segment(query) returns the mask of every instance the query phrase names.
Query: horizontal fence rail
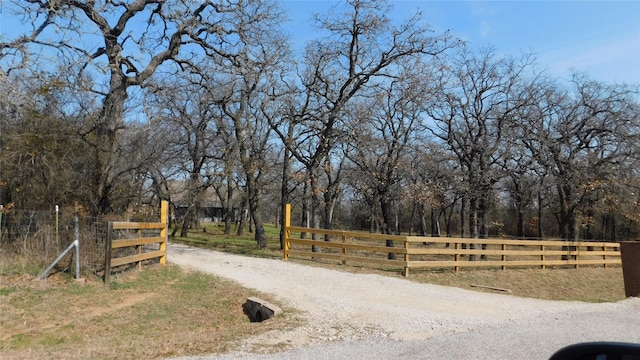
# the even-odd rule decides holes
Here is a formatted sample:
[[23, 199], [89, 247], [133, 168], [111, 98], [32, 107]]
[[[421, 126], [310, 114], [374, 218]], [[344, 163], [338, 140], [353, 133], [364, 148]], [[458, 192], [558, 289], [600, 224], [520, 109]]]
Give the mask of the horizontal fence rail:
[[[109, 222], [107, 234], [105, 262], [105, 272], [104, 279], [105, 283], [109, 283], [112, 268], [135, 263], [138, 269], [141, 269], [142, 261], [158, 258], [161, 265], [166, 264], [167, 224], [168, 203], [162, 200], [161, 209], [160, 222], [155, 223], [135, 222]], [[133, 248], [133, 254], [113, 258], [115, 249]], [[114, 238], [116, 233], [124, 238]], [[155, 244], [158, 246], [147, 246]]]
[[[597, 266], [621, 265], [619, 243], [582, 241], [575, 242], [562, 241], [494, 239], [480, 239], [391, 235], [363, 232], [320, 229], [290, 226], [290, 205], [285, 212], [285, 229], [284, 260], [293, 257], [334, 260], [341, 261], [344, 265], [348, 262], [366, 263], [401, 268], [405, 276], [409, 275], [409, 269], [434, 268], [452, 268], [457, 272], [462, 267], [499, 267], [505, 270], [509, 267], [537, 267], [543, 269], [549, 266], [571, 266], [577, 268], [584, 265]], [[387, 241], [393, 241], [394, 247], [385, 246]], [[395, 259], [388, 259], [388, 253], [396, 254]], [[312, 234], [317, 234], [318, 240], [311, 240]]]

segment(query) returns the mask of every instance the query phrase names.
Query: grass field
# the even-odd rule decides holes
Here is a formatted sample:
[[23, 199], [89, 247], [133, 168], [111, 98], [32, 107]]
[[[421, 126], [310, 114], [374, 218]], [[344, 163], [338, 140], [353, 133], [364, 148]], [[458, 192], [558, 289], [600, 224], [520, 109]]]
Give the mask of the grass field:
[[[13, 257], [0, 250], [0, 352], [2, 359], [58, 358], [63, 359], [151, 359], [175, 356], [223, 352], [234, 349], [240, 339], [265, 332], [299, 325], [301, 321], [294, 311], [285, 308], [284, 315], [262, 323], [251, 323], [242, 311], [242, 305], [248, 296], [257, 296], [275, 302], [265, 294], [260, 294], [219, 278], [194, 272], [187, 272], [175, 266], [152, 265], [139, 272], [133, 271], [112, 275], [112, 283], [106, 287], [100, 279], [87, 276], [85, 283], [77, 282], [67, 273], [55, 273], [44, 283], [34, 279], [42, 269], [21, 258]], [[517, 270], [463, 270], [456, 274], [450, 270], [428, 271], [412, 271], [409, 280], [484, 291], [497, 291], [483, 288], [492, 287], [510, 290], [512, 295], [546, 299], [597, 302], [617, 301], [625, 298], [621, 268], [581, 268], [577, 269]], [[222, 235], [221, 227], [213, 223], [204, 230], [190, 233], [188, 238], [175, 240], [193, 245], [241, 255], [282, 259], [277, 227], [266, 227], [270, 246], [265, 250], [258, 250], [250, 232], [242, 237]], [[357, 273], [375, 273], [387, 276], [403, 277], [398, 269], [345, 265], [334, 262], [289, 259], [303, 264]]]

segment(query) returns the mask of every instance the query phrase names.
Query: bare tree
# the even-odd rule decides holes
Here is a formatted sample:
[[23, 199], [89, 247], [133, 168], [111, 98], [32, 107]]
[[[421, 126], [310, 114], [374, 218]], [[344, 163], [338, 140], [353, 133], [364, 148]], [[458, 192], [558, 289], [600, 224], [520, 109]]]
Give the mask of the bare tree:
[[235, 220], [234, 207], [240, 206], [237, 203], [237, 197], [240, 193], [240, 189], [238, 177], [241, 171], [238, 169], [237, 146], [232, 126], [225, 121], [224, 117], [220, 117], [217, 133], [217, 136], [221, 142], [222, 160], [218, 171], [214, 171], [211, 175], [211, 185], [215, 191], [222, 206], [224, 213], [224, 235], [230, 235], [232, 228], [232, 221]]
[[[432, 130], [433, 134], [442, 140], [457, 157], [462, 167], [468, 191], [466, 195], [469, 208], [469, 230], [472, 238], [487, 237], [487, 212], [492, 188], [499, 178], [499, 172], [495, 167], [504, 140], [503, 135], [507, 122], [514, 112], [524, 104], [516, 92], [522, 87], [523, 75], [532, 62], [530, 56], [525, 56], [521, 59], [503, 58], [496, 58], [492, 49], [484, 49], [477, 55], [465, 48], [457, 57], [452, 59], [444, 66], [436, 88], [443, 91], [434, 94], [433, 101], [427, 108], [430, 116], [435, 120], [435, 126]], [[477, 258], [472, 254], [471, 260]], [[475, 243], [470, 247], [475, 249]]]
[[161, 123], [165, 130], [169, 135], [165, 144], [165, 152], [172, 156], [171, 163], [176, 169], [178, 179], [185, 179], [182, 200], [187, 207], [183, 220], [180, 236], [187, 237], [189, 228], [199, 229], [199, 210], [202, 205], [203, 197], [212, 184], [210, 179], [217, 161], [222, 161], [224, 157], [223, 149], [224, 139], [218, 136], [220, 119], [222, 115], [220, 110], [215, 104], [214, 99], [208, 89], [199, 83], [197, 78], [184, 73], [182, 77], [174, 77], [171, 82], [159, 82], [150, 87], [154, 90], [147, 97], [147, 103], [149, 107], [149, 116], [154, 119], [153, 123]]
[[[275, 103], [280, 94], [280, 80], [284, 77], [289, 51], [288, 44], [278, 28], [283, 15], [277, 6], [266, 3], [255, 9], [248, 7], [245, 12], [248, 15], [238, 17], [233, 25], [237, 36], [235, 43], [220, 47], [222, 52], [210, 55], [209, 59], [213, 64], [214, 73], [205, 77], [210, 87], [216, 89], [216, 103], [229, 123], [235, 137], [237, 158], [244, 174], [247, 202], [254, 227], [254, 235], [258, 247], [262, 249], [268, 247], [264, 230], [261, 204], [262, 192], [265, 187], [265, 175], [273, 168], [269, 166], [269, 155], [273, 152], [272, 131], [269, 120], [280, 109]], [[256, 20], [249, 15], [258, 10], [261, 16]]]
[[[363, 110], [354, 112], [355, 117], [349, 125], [351, 129], [348, 144], [350, 148], [346, 155], [358, 169], [360, 174], [369, 181], [376, 197], [379, 201], [383, 222], [381, 231], [385, 234], [397, 234], [399, 230], [394, 222], [393, 204], [400, 201], [399, 187], [408, 170], [409, 153], [413, 151], [412, 145], [417, 145], [416, 140], [423, 130], [422, 117], [422, 107], [426, 90], [423, 86], [427, 83], [410, 78], [410, 73], [419, 73], [417, 64], [413, 62], [412, 72], [399, 73], [397, 79], [374, 87], [368, 101], [364, 100], [358, 108]], [[389, 253], [388, 258], [395, 259], [395, 253]], [[393, 246], [393, 241], [387, 240], [387, 246]]]
[[[410, 163], [410, 170], [407, 175], [408, 180], [410, 184], [411, 196], [415, 204], [420, 219], [421, 235], [441, 236], [440, 219], [444, 218], [446, 236], [453, 236], [453, 217], [456, 207], [464, 192], [459, 162], [456, 157], [441, 144], [434, 142], [422, 142], [414, 149]], [[430, 226], [428, 225], [426, 215], [427, 207], [430, 211]]]
[[[305, 167], [310, 187], [313, 226], [319, 226], [320, 206], [330, 207], [333, 202], [331, 198], [323, 199], [324, 189], [320, 180], [323, 170], [334, 168], [325, 166], [333, 161], [332, 154], [345, 131], [350, 104], [369, 88], [397, 75], [399, 62], [403, 59], [413, 57], [434, 56], [451, 47], [449, 34], [432, 35], [430, 28], [422, 23], [420, 13], [405, 22], [395, 25], [385, 14], [389, 8], [385, 1], [349, 0], [346, 4], [347, 10], [343, 12], [331, 12], [327, 15], [317, 15], [314, 19], [323, 38], [308, 43], [305, 53], [301, 80], [302, 89], [295, 115], [287, 119], [294, 122], [293, 129], [283, 126], [276, 129], [283, 140], [290, 139], [290, 132], [294, 134], [295, 144], [287, 145], [293, 156]], [[336, 184], [341, 181], [334, 170], [331, 182]], [[330, 227], [329, 219], [325, 217], [323, 227]]]
[[[516, 236], [523, 239], [526, 235], [525, 223], [528, 211], [533, 205], [537, 194], [541, 194], [540, 184], [539, 180], [541, 177], [536, 175], [542, 170], [536, 163], [535, 159], [531, 151], [524, 146], [522, 142], [515, 140], [525, 136], [523, 127], [519, 125], [519, 116], [512, 116], [515, 124], [509, 125], [505, 128], [505, 135], [507, 138], [514, 139], [514, 141], [506, 141], [500, 151], [498, 163], [505, 176], [501, 183], [502, 190], [508, 195], [509, 203], [509, 209], [515, 211], [516, 217]], [[522, 108], [520, 112], [526, 113], [528, 108]], [[537, 200], [541, 200], [540, 195]]]
[[236, 41], [235, 20], [242, 17], [246, 23], [262, 21], [261, 1], [220, 1], [199, 3], [175, 1], [139, 0], [132, 2], [93, 1], [88, 2], [66, 1], [30, 1], [13, 2], [13, 7], [31, 30], [0, 44], [0, 55], [9, 69], [30, 68], [35, 71], [37, 61], [46, 64], [42, 59], [61, 58], [80, 73], [95, 80], [89, 90], [102, 99], [102, 110], [91, 121], [85, 132], [85, 137], [95, 149], [93, 182], [96, 195], [95, 211], [106, 212], [112, 208], [113, 185], [121, 162], [117, 161], [119, 136], [125, 125], [125, 104], [130, 97], [131, 89], [145, 86], [153, 74], [164, 64], [175, 64], [174, 70], [189, 70], [197, 72], [199, 55], [203, 53], [212, 56], [220, 56], [222, 46]]
[[527, 134], [522, 140], [553, 179], [556, 195], [555, 213], [562, 239], [573, 240], [578, 239], [580, 220], [585, 219], [590, 215], [580, 212], [590, 207], [606, 193], [612, 194], [610, 187], [619, 182], [618, 174], [623, 174], [638, 157], [636, 144], [640, 133], [637, 101], [634, 97], [638, 90], [625, 85], [609, 85], [590, 80], [585, 75], [575, 74], [571, 82], [571, 88], [565, 90], [554, 84], [550, 84], [541, 91], [537, 102], [523, 123]]

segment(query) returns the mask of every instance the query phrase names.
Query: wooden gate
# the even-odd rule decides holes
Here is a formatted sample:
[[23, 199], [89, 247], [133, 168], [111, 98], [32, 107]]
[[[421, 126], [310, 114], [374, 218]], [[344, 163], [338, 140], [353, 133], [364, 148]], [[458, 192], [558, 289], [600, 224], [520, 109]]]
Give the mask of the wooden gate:
[[[155, 258], [159, 258], [160, 265], [166, 264], [166, 258], [168, 205], [168, 201], [161, 201], [161, 212], [159, 222], [130, 222], [114, 221], [108, 223], [105, 257], [105, 265], [104, 282], [109, 284], [112, 268], [129, 264], [136, 263], [138, 269], [141, 269], [143, 261]], [[126, 248], [129, 247], [135, 247], [134, 254], [116, 258], [112, 258], [114, 249]], [[125, 230], [126, 238], [119, 237], [114, 239], [114, 230]], [[152, 247], [153, 244], [159, 244]]]

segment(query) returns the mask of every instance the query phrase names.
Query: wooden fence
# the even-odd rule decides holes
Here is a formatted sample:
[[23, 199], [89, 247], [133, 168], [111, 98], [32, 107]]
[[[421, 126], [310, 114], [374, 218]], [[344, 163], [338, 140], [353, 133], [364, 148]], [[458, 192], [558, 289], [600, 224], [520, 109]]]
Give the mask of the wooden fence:
[[[141, 222], [109, 222], [106, 243], [105, 268], [104, 279], [105, 283], [109, 283], [112, 268], [119, 266], [135, 263], [140, 270], [143, 261], [155, 258], [159, 258], [160, 265], [166, 264], [167, 226], [168, 205], [167, 201], [161, 201], [161, 208], [160, 221], [151, 223]], [[116, 258], [112, 258], [114, 250], [123, 248], [134, 248], [134, 254]], [[145, 247], [152, 244], [159, 244], [153, 250], [145, 252]], [[114, 239], [116, 230], [122, 230], [117, 239]], [[151, 233], [152, 236], [148, 236], [144, 232]], [[125, 238], [119, 238], [124, 235]]]
[[[505, 270], [509, 267], [537, 267], [543, 269], [549, 266], [569, 266], [577, 268], [584, 265], [604, 267], [621, 264], [619, 244], [610, 242], [517, 240], [505, 239], [480, 239], [391, 235], [363, 232], [305, 228], [290, 225], [290, 205], [286, 205], [285, 213], [284, 260], [292, 257], [335, 260], [344, 263], [350, 262], [367, 263], [403, 269], [404, 276], [409, 276], [409, 269], [432, 268], [453, 268], [457, 273], [461, 267], [498, 267]], [[395, 247], [384, 246], [387, 240], [394, 241]], [[317, 240], [309, 239], [313, 233], [319, 235]], [[389, 252], [395, 254], [396, 259], [388, 259]], [[475, 249], [471, 249], [471, 243], [476, 244]], [[474, 257], [479, 261], [470, 261]]]

